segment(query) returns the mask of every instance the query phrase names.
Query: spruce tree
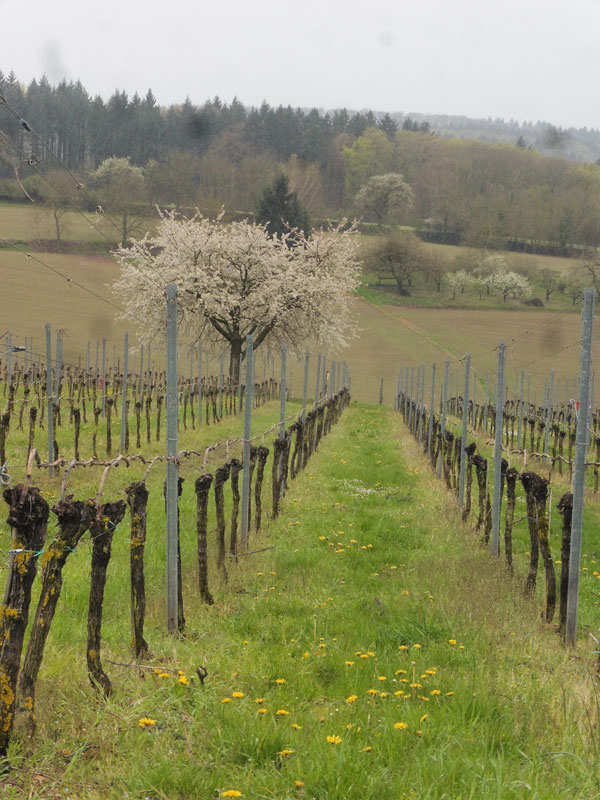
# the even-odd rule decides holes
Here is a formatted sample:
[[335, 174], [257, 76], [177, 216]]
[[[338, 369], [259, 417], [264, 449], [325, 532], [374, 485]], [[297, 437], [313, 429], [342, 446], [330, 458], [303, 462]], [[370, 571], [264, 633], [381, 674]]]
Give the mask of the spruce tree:
[[287, 176], [281, 174], [275, 178], [274, 183], [264, 188], [259, 204], [256, 219], [259, 224], [265, 224], [268, 232], [272, 236], [280, 236], [291, 229], [298, 228], [308, 235], [310, 231], [310, 225], [307, 212], [302, 207], [295, 192], [289, 191], [289, 184]]

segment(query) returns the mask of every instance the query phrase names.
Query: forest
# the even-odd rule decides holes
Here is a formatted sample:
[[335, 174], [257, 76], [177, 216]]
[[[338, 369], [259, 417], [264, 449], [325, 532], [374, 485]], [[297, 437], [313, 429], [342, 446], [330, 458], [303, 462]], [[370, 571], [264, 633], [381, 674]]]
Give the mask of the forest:
[[[453, 132], [446, 117], [437, 132], [428, 121], [405, 117], [400, 124], [393, 115], [339, 110], [329, 113], [286, 106], [249, 108], [235, 98], [228, 105], [216, 97], [197, 107], [188, 97], [179, 105], [161, 107], [150, 89], [143, 97], [116, 90], [106, 103], [100, 96], [91, 97], [81, 82], [53, 85], [44, 77], [23, 87], [14, 74], [0, 76], [3, 98], [19, 115], [0, 114], [0, 199], [19, 200], [50, 201], [39, 172], [47, 174], [65, 165], [101, 198], [102, 166], [111, 158], [128, 159], [136, 179], [127, 184], [128, 201], [138, 215], [156, 204], [186, 210], [196, 208], [213, 215], [222, 208], [252, 218], [265, 186], [283, 172], [315, 226], [326, 220], [358, 215], [367, 223], [400, 223], [417, 228], [423, 238], [433, 242], [579, 256], [585, 248], [597, 248], [600, 243], [600, 167], [595, 161], [577, 162], [561, 156], [572, 133], [547, 130], [542, 145], [552, 156], [535, 151], [522, 134], [512, 144], [461, 139], [470, 126]], [[412, 203], [389, 213], [383, 221], [356, 203], [357, 193], [371, 177], [389, 173], [400, 174], [412, 190]]]

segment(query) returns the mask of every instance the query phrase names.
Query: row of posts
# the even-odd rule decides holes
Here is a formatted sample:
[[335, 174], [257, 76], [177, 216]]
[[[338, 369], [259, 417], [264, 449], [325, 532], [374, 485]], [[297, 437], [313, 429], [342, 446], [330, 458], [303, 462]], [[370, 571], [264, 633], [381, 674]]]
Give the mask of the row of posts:
[[[167, 380], [166, 397], [167, 425], [167, 484], [166, 493], [167, 515], [167, 627], [170, 632], [177, 629], [178, 572], [177, 567], [177, 496], [178, 470], [177, 463], [178, 443], [177, 322], [177, 288], [173, 285], [166, 285]], [[247, 549], [249, 528], [251, 430], [254, 381], [254, 338], [249, 334], [246, 338], [245, 361], [245, 392], [243, 448], [241, 527], [240, 545], [242, 550]], [[344, 386], [349, 388], [350, 382], [346, 363], [332, 362], [328, 374], [326, 359], [319, 354], [317, 358], [315, 390], [315, 407], [319, 398]], [[279, 438], [284, 439], [286, 434], [287, 347], [283, 344], [281, 355], [281, 377]], [[310, 356], [309, 352], [305, 353], [301, 417], [303, 422], [306, 417]], [[240, 355], [240, 390], [242, 383], [242, 359]]]
[[[585, 289], [582, 314], [580, 363], [575, 451], [573, 477], [573, 504], [567, 611], [565, 638], [567, 644], [574, 647], [576, 638], [581, 558], [586, 458], [593, 407], [593, 389], [591, 359], [591, 348], [594, 312], [594, 289]], [[491, 551], [496, 556], [500, 555], [500, 524], [502, 493], [501, 470], [505, 396], [505, 345], [502, 341], [498, 346], [497, 376], [495, 398], [494, 479], [492, 512]], [[417, 368], [415, 382], [415, 367], [404, 368], [398, 378], [396, 389], [396, 410], [398, 410], [398, 398], [403, 394], [409, 398], [408, 425], [419, 442], [423, 445], [423, 416], [425, 392], [425, 366]], [[462, 429], [458, 500], [461, 511], [464, 505], [466, 459], [464, 455], [467, 444], [471, 356], [467, 353], [461, 360], [464, 365], [464, 383], [462, 394]], [[548, 455], [549, 433], [551, 425], [555, 377], [553, 370], [544, 390], [545, 430], [544, 455]], [[450, 361], [445, 361], [441, 395], [440, 436], [443, 442], [446, 434]], [[436, 363], [432, 369], [427, 450], [432, 453], [432, 438], [435, 395]], [[518, 421], [518, 436], [519, 448], [524, 442], [523, 418], [524, 398], [524, 370], [520, 377], [520, 411]], [[442, 476], [442, 454], [437, 466], [438, 476]], [[486, 428], [488, 408], [487, 402], [484, 408]], [[527, 393], [527, 406], [529, 406], [530, 378]], [[472, 400], [475, 406], [476, 382]], [[486, 397], [489, 383], [486, 376]]]

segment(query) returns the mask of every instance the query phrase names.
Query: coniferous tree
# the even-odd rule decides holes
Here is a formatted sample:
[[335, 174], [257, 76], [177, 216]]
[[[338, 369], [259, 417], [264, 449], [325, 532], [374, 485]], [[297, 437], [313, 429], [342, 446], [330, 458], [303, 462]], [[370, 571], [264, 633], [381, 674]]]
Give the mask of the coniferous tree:
[[274, 179], [274, 183], [266, 187], [259, 202], [256, 221], [261, 224], [265, 224], [270, 236], [281, 236], [290, 230], [296, 228], [308, 235], [310, 230], [310, 225], [307, 212], [302, 208], [296, 193], [289, 191], [289, 184], [288, 179], [283, 173]]

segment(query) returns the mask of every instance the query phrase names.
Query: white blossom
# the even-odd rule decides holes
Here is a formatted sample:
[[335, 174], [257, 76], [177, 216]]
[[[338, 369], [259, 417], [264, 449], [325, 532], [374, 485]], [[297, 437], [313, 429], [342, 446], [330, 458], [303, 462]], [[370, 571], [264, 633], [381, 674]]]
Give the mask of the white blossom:
[[356, 258], [358, 237], [354, 226], [316, 232], [307, 237], [297, 229], [282, 237], [270, 238], [264, 226], [241, 222], [222, 224], [222, 215], [213, 221], [198, 213], [190, 220], [171, 212], [162, 214], [156, 235], [130, 241], [128, 247], [121, 247], [114, 253], [121, 266], [121, 275], [112, 288], [131, 316], [144, 319], [147, 325], [145, 338], [149, 340], [159, 330], [164, 329], [165, 304], [163, 287], [170, 283], [178, 287], [178, 323], [181, 334], [191, 341], [228, 342], [231, 350], [231, 373], [237, 375], [236, 368], [247, 334], [253, 334], [255, 348], [266, 341], [298, 348], [313, 343], [326, 346], [331, 353], [343, 348], [355, 334], [355, 324], [351, 316], [350, 299], [358, 284], [359, 264]]

